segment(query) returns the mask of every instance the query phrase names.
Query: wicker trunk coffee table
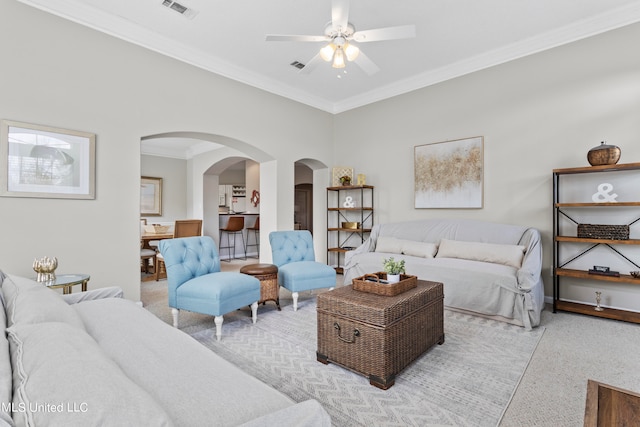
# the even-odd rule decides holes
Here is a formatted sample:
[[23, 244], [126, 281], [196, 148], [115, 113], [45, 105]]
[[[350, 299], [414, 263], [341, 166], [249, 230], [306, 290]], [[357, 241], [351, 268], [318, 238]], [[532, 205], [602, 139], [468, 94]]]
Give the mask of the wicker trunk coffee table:
[[419, 280], [417, 287], [395, 296], [384, 296], [354, 290], [352, 285], [339, 288], [332, 291], [319, 294], [317, 298], [317, 360], [325, 364], [332, 362], [367, 376], [371, 385], [387, 390], [394, 384], [396, 375], [408, 365], [435, 344], [443, 344], [445, 339], [443, 320], [443, 287], [442, 283]]

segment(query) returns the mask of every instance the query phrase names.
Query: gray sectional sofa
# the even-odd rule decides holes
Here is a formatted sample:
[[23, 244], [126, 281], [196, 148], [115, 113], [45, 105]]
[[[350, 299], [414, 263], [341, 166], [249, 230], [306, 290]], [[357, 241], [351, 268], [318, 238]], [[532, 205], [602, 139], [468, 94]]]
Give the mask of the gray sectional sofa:
[[4, 309], [0, 313], [0, 319], [6, 332], [0, 341], [0, 425], [33, 426], [144, 426], [263, 426], [268, 425], [291, 426], [331, 426], [331, 420], [319, 403], [313, 400], [297, 403], [221, 358], [184, 333], [164, 323], [135, 303], [122, 298], [118, 288], [108, 288], [63, 296], [30, 279], [0, 273], [1, 296]]
[[445, 296], [444, 303], [446, 307], [478, 314], [525, 327], [529, 329], [540, 324], [540, 314], [544, 307], [544, 286], [541, 278], [542, 248], [539, 230], [528, 227], [459, 219], [429, 219], [374, 225], [368, 239], [359, 247], [345, 254], [344, 281], [347, 285], [355, 278], [368, 273], [382, 271], [382, 259], [393, 257], [397, 260], [405, 260], [407, 274], [416, 275], [421, 279], [443, 282]]

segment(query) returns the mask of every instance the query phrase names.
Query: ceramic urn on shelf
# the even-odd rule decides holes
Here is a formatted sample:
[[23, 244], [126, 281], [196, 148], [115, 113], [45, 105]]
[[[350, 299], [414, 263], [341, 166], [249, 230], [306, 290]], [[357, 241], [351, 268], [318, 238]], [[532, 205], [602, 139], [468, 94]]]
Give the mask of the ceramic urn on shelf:
[[600, 145], [595, 147], [590, 150], [587, 155], [587, 159], [591, 166], [612, 165], [616, 164], [620, 160], [621, 151], [619, 147], [614, 145], [609, 145], [605, 144], [605, 141], [602, 141]]

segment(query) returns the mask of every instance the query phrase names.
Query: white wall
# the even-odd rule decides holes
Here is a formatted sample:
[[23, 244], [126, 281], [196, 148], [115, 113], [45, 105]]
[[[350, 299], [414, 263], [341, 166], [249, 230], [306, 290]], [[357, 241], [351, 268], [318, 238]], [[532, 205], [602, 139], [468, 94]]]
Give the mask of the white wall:
[[[97, 133], [96, 199], [91, 201], [17, 198], [0, 198], [0, 234], [3, 240], [0, 251], [0, 268], [9, 273], [31, 276], [33, 258], [55, 255], [60, 259], [58, 273], [83, 272], [91, 274], [90, 288], [115, 285], [123, 286], [127, 298], [139, 300], [139, 220], [140, 139], [145, 136], [185, 130], [228, 137], [243, 144], [245, 151], [257, 146], [271, 158], [277, 158], [273, 173], [280, 178], [279, 169], [293, 170], [293, 162], [304, 157], [318, 159], [332, 165], [332, 115], [198, 69], [11, 0], [0, 0], [0, 38], [2, 45], [3, 65], [0, 69], [0, 118]], [[276, 218], [262, 224], [265, 230], [291, 220], [293, 207], [274, 201], [272, 214]], [[273, 194], [293, 194], [292, 172], [291, 179], [275, 180]], [[187, 203], [191, 206], [195, 203], [189, 194]], [[298, 135], [307, 135], [302, 142]]]
[[148, 223], [162, 223], [173, 224], [176, 220], [183, 219], [187, 219], [187, 164], [186, 160], [171, 158], [148, 155], [141, 155], [140, 167], [142, 176], [158, 177], [162, 178], [162, 216], [152, 216], [146, 217]]
[[[97, 197], [93, 201], [13, 198], [0, 198], [2, 246], [0, 268], [11, 273], [30, 276], [33, 258], [56, 255], [60, 260], [59, 272], [90, 272], [90, 288], [120, 284], [128, 298], [139, 299], [138, 222], [139, 212], [140, 138], [180, 130], [220, 136], [235, 150], [261, 164], [261, 245], [268, 245], [268, 230], [293, 228], [294, 163], [300, 159], [316, 159], [329, 166], [346, 165], [367, 176], [367, 183], [376, 186], [376, 223], [444, 215], [537, 226], [544, 236], [546, 295], [551, 295], [550, 265], [551, 251], [551, 169], [586, 165], [586, 152], [604, 139], [623, 148], [621, 163], [640, 161], [640, 55], [635, 55], [640, 25], [631, 26], [334, 116], [204, 71], [10, 0], [0, 0], [0, 33], [4, 66], [0, 68], [0, 118], [97, 133]], [[474, 210], [417, 210], [413, 208], [413, 146], [479, 135], [485, 136], [484, 209]], [[202, 175], [196, 176], [187, 164], [187, 187], [195, 190], [187, 196], [187, 216], [202, 215]], [[316, 219], [324, 217], [322, 185], [314, 185], [314, 208]], [[314, 169], [314, 177], [329, 183], [327, 170]], [[323, 226], [322, 221], [314, 221], [314, 228]], [[323, 244], [320, 230], [316, 245]]]
[[[622, 148], [621, 163], [640, 162], [640, 55], [633, 54], [640, 36], [640, 25], [634, 25], [393, 98], [338, 115], [335, 120], [336, 157], [349, 160], [346, 164], [367, 175], [367, 183], [376, 187], [376, 223], [435, 217], [461, 217], [533, 226], [541, 230], [543, 236], [546, 295], [552, 295], [551, 265], [552, 243], [552, 169], [557, 168], [587, 166], [586, 153], [603, 139]], [[413, 209], [413, 164], [414, 146], [475, 136], [484, 136], [484, 209]], [[630, 301], [619, 301], [640, 311], [640, 292], [630, 286], [626, 289], [632, 291]], [[589, 291], [582, 298], [593, 303], [593, 292]], [[604, 223], [616, 223], [614, 218], [606, 218]], [[640, 237], [639, 225], [635, 225], [635, 235]], [[639, 201], [640, 195], [637, 191], [632, 197]]]
[[235, 168], [233, 169], [227, 169], [222, 173], [220, 174], [219, 179], [219, 185], [234, 185], [238, 184], [245, 185], [245, 168], [239, 169]]

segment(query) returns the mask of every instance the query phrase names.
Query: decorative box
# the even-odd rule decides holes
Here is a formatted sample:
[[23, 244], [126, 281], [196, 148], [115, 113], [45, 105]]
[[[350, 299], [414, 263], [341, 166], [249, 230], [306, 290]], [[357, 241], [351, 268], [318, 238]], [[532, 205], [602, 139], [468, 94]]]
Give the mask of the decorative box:
[[629, 240], [629, 225], [613, 225], [591, 224], [578, 224], [577, 231], [577, 237], [582, 238], [607, 239], [616, 240]]

